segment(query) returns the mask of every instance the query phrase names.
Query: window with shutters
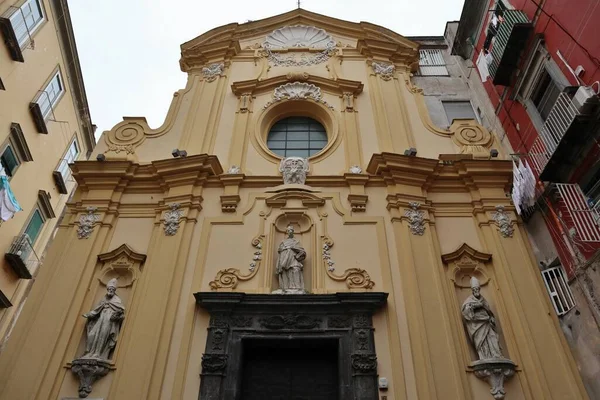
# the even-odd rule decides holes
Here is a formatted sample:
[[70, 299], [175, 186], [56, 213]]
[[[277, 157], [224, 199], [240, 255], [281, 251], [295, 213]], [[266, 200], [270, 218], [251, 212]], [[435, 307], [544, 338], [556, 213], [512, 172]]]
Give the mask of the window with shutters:
[[559, 316], [566, 314], [570, 310], [575, 307], [575, 302], [571, 291], [561, 267], [553, 267], [542, 271], [542, 275], [547, 289], [556, 312]]
[[7, 46], [12, 56], [13, 60], [23, 62], [24, 60], [22, 51], [29, 45], [32, 45], [32, 36], [39, 28], [44, 20], [44, 12], [42, 4], [42, 0], [26, 0], [19, 7], [11, 6], [0, 18], [0, 26]]
[[419, 51], [420, 56], [419, 65], [419, 75], [424, 76], [449, 76], [443, 56], [443, 53], [441, 49], [423, 49]]

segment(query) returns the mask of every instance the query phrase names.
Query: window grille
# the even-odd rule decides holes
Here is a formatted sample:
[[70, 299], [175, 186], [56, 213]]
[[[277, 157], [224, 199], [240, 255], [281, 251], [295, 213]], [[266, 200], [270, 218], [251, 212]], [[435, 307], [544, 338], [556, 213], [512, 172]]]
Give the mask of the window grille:
[[600, 228], [596, 220], [596, 211], [592, 210], [583, 192], [578, 184], [570, 184], [556, 183], [560, 198], [563, 202], [575, 228], [578, 236], [583, 242], [600, 242]]
[[571, 291], [561, 267], [553, 267], [542, 271], [544, 282], [556, 312], [560, 316], [565, 314], [570, 310], [575, 307], [575, 302]]
[[420, 55], [419, 68], [419, 74], [422, 76], [449, 76], [443, 56], [442, 50], [438, 49], [425, 49], [419, 51]]

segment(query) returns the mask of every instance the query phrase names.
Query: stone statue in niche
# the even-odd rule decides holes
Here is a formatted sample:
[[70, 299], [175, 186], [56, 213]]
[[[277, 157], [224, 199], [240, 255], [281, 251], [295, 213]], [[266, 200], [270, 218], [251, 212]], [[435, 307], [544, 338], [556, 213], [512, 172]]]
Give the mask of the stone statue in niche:
[[302, 294], [306, 293], [304, 288], [303, 269], [303, 262], [306, 257], [306, 252], [298, 240], [294, 238], [294, 230], [293, 226], [289, 225], [286, 230], [287, 238], [283, 240], [278, 249], [278, 257], [275, 272], [278, 277], [279, 285], [279, 289], [273, 292], [279, 294]]
[[499, 336], [496, 330], [496, 323], [494, 315], [487, 301], [481, 294], [480, 284], [477, 278], [471, 277], [471, 283], [472, 295], [469, 296], [462, 305], [462, 312], [463, 320], [472, 343], [478, 355], [479, 359], [484, 359], [503, 358], [499, 341]]
[[471, 277], [471, 287], [472, 293], [464, 302], [461, 308], [463, 321], [470, 340], [477, 353], [479, 360], [469, 364], [477, 378], [487, 380], [491, 387], [490, 392], [494, 399], [505, 399], [504, 381], [514, 375], [516, 366], [513, 362], [503, 356], [498, 334], [495, 317], [487, 301], [481, 294], [480, 282], [477, 278]]
[[111, 279], [107, 285], [107, 293], [94, 309], [82, 316], [88, 319], [86, 326], [87, 333], [86, 350], [82, 358], [109, 359], [110, 352], [115, 348], [121, 324], [124, 318], [124, 313], [125, 309], [120, 298], [116, 294], [117, 279]]
[[117, 279], [112, 278], [107, 284], [107, 293], [94, 309], [83, 315], [87, 319], [86, 328], [86, 345], [84, 354], [79, 358], [74, 360], [71, 366], [72, 372], [78, 376], [80, 381], [79, 392], [80, 399], [86, 397], [92, 392], [92, 385], [97, 379], [106, 375], [109, 371], [111, 366], [109, 360], [111, 353], [116, 345], [117, 339], [124, 316], [125, 309], [120, 298], [116, 295]]
[[307, 159], [300, 157], [288, 157], [281, 160], [279, 170], [283, 174], [284, 184], [305, 184], [307, 174], [309, 170], [309, 163]]

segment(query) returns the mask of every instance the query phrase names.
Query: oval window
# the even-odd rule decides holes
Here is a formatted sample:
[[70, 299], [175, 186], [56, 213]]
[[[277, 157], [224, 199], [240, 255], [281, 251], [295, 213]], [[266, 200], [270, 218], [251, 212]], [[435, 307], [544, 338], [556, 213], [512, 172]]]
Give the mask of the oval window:
[[294, 156], [307, 158], [321, 151], [327, 144], [327, 135], [325, 129], [321, 123], [309, 117], [288, 117], [280, 120], [271, 127], [267, 139], [267, 147], [274, 153], [283, 157], [289, 157]]

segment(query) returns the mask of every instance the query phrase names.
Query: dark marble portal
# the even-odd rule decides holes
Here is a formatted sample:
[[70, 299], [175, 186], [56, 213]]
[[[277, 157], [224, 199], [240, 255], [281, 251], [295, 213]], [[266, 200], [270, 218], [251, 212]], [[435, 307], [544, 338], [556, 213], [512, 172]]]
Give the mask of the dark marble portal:
[[205, 352], [202, 357], [202, 368], [199, 400], [206, 400], [378, 400], [377, 361], [373, 334], [372, 315], [386, 303], [387, 293], [373, 292], [356, 293], [351, 292], [317, 295], [275, 295], [216, 292], [200, 292], [195, 294], [196, 302], [211, 315]]

